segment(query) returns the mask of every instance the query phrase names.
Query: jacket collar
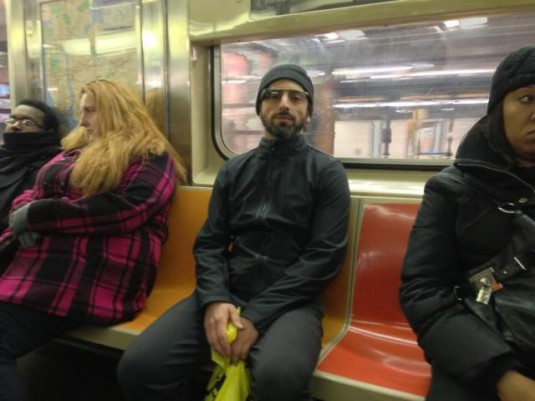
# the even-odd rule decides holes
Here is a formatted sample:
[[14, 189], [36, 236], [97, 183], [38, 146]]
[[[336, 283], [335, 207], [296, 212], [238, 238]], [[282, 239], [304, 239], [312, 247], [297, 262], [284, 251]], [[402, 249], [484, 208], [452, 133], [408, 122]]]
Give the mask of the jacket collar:
[[298, 154], [304, 152], [309, 146], [302, 134], [300, 134], [288, 140], [270, 139], [262, 138], [258, 147], [259, 154], [283, 156]]

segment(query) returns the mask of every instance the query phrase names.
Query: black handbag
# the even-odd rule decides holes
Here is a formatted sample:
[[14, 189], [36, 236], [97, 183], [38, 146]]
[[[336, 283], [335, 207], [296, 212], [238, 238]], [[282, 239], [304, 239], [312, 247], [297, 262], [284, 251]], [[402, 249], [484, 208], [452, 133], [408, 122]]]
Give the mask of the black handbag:
[[535, 365], [535, 223], [529, 216], [515, 209], [513, 235], [508, 245], [497, 255], [485, 263], [469, 271], [467, 276], [470, 289], [465, 294], [463, 298], [465, 305], [477, 316], [490, 327], [502, 336], [517, 352], [519, 358], [532, 369]]

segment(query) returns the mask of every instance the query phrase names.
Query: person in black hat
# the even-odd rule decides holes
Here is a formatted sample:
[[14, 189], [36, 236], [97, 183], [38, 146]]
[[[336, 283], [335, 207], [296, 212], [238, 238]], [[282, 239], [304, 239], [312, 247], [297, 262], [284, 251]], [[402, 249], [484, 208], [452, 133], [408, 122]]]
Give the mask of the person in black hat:
[[[328, 283], [336, 276], [343, 261], [347, 242], [347, 227], [350, 201], [347, 177], [341, 163], [334, 158], [310, 146], [301, 134], [309, 122], [313, 111], [314, 87], [306, 71], [298, 65], [286, 64], [273, 67], [261, 80], [255, 103], [256, 111], [264, 126], [264, 136], [257, 148], [227, 161], [218, 174], [214, 185], [207, 219], [198, 236], [194, 247], [197, 287], [193, 295], [175, 305], [132, 342], [118, 365], [119, 383], [127, 400], [185, 400], [190, 381], [197, 376], [199, 367], [210, 363], [210, 349], [230, 358], [232, 362], [245, 361], [251, 373], [252, 395], [258, 401], [290, 401], [309, 400], [308, 383], [317, 363], [321, 347], [322, 328], [319, 296]], [[226, 329], [229, 322], [237, 326], [237, 338], [231, 345], [226, 341]]]
[[454, 163], [427, 182], [420, 210], [414, 224], [404, 262], [400, 295], [401, 305], [432, 368], [432, 381], [426, 400], [487, 401], [535, 401], [535, 264], [533, 242], [535, 235], [535, 102], [535, 47], [524, 47], [509, 54], [498, 66], [493, 76], [486, 115], [471, 128], [459, 146]]
[[37, 173], [42, 166], [54, 156], [60, 152], [60, 143], [61, 139], [59, 119], [54, 110], [43, 102], [32, 99], [25, 99], [20, 102], [5, 121], [5, 131], [3, 135], [3, 144], [0, 148], [0, 234], [8, 225], [8, 215], [13, 199], [25, 190], [33, 186]]

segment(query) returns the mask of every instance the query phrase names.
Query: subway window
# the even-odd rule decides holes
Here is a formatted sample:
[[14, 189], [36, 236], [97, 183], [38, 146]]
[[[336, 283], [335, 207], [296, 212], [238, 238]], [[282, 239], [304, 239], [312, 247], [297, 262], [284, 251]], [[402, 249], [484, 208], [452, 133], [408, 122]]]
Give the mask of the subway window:
[[262, 76], [270, 67], [284, 63], [298, 63], [306, 69], [315, 84], [314, 113], [311, 125], [305, 134], [312, 145], [348, 163], [367, 164], [446, 165], [450, 163], [463, 136], [471, 125], [485, 114], [491, 77], [499, 61], [512, 50], [529, 44], [526, 39], [535, 37], [535, 13], [529, 14], [483, 16], [415, 24], [345, 30], [298, 37], [290, 37], [225, 44], [218, 47], [215, 59], [216, 75], [220, 77], [216, 92], [221, 108], [215, 112], [217, 142], [222, 152], [230, 157], [256, 147], [262, 135], [263, 130], [254, 108], [257, 87]]

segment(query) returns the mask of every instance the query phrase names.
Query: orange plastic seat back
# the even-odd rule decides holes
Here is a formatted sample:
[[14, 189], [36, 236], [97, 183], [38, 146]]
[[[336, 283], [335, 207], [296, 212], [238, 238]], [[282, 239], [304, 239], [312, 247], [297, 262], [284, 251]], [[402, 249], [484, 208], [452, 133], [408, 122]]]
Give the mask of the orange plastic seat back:
[[356, 197], [352, 197], [348, 228], [348, 247], [345, 259], [338, 275], [327, 287], [321, 296], [322, 302], [324, 306], [324, 314], [323, 325], [324, 331], [323, 342], [325, 346], [336, 338], [343, 330], [348, 316], [348, 306], [351, 289], [351, 274], [355, 240], [356, 212], [358, 205]]
[[364, 205], [363, 209], [364, 213], [360, 233], [357, 254], [353, 302], [353, 320], [369, 323], [377, 323], [398, 326], [409, 326], [400, 306], [398, 295], [401, 279], [401, 270], [410, 232], [419, 207], [419, 203], [377, 203]]
[[199, 231], [206, 219], [211, 192], [210, 188], [182, 187], [177, 190], [167, 221], [169, 233], [168, 238], [163, 247], [156, 283], [156, 288], [167, 287], [188, 286], [195, 287], [195, 278], [193, 250], [193, 245]]

